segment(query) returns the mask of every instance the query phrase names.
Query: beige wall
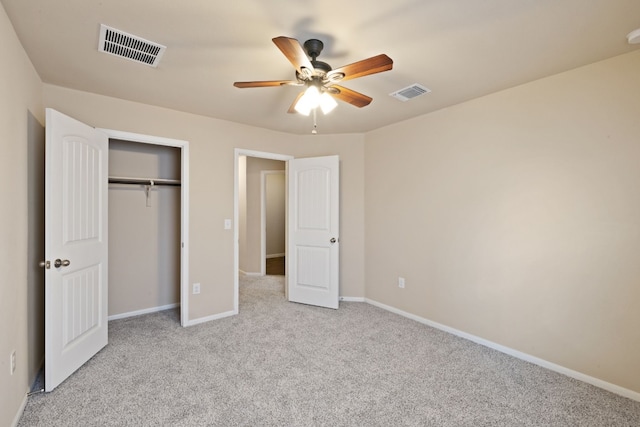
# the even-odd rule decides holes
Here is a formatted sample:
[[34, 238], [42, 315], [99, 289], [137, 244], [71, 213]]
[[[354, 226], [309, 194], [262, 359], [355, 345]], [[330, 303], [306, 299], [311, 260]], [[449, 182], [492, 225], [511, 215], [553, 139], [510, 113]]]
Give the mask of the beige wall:
[[234, 206], [234, 149], [239, 148], [301, 157], [337, 154], [341, 157], [341, 295], [364, 296], [364, 135], [333, 135], [299, 136], [280, 133], [176, 111], [44, 84], [43, 103], [92, 126], [189, 141], [190, 208], [190, 259], [189, 282], [201, 282], [201, 294], [190, 296], [189, 316], [192, 320], [233, 310], [233, 231], [224, 229], [224, 219], [233, 218]]
[[277, 256], [285, 253], [286, 249], [286, 176], [284, 171], [276, 172], [272, 172], [264, 173], [265, 195], [265, 253], [267, 257], [272, 256]]
[[286, 163], [282, 161], [252, 157], [246, 157], [246, 173], [244, 181], [246, 186], [246, 191], [245, 195], [246, 199], [245, 210], [240, 217], [244, 217], [246, 222], [241, 226], [240, 235], [244, 237], [241, 241], [240, 253], [242, 254], [239, 260], [240, 269], [246, 273], [261, 273], [262, 269], [261, 250], [262, 223], [261, 206], [261, 172], [272, 170], [284, 170]]
[[[640, 110], [640, 52], [635, 52], [478, 99], [367, 134], [366, 143], [366, 294], [368, 298], [640, 393], [640, 309]], [[406, 289], [397, 288], [398, 275], [406, 278]]]
[[[41, 357], [28, 357], [30, 352], [39, 353], [41, 348], [33, 347], [37, 340], [37, 332], [33, 330], [31, 322], [39, 320], [28, 317], [28, 302], [36, 302], [33, 298], [29, 300], [27, 272], [33, 270], [36, 253], [28, 248], [29, 237], [28, 230], [29, 210], [28, 199], [30, 178], [38, 180], [37, 176], [29, 177], [27, 155], [29, 144], [29, 129], [37, 129], [37, 124], [29, 125], [29, 114], [33, 115], [41, 124], [45, 123], [41, 99], [42, 84], [19, 42], [5, 12], [4, 7], [0, 4], [0, 51], [2, 58], [0, 69], [0, 154], [0, 185], [2, 201], [0, 207], [0, 269], [2, 276], [0, 283], [0, 425], [10, 425], [24, 400], [34, 371]], [[10, 376], [9, 360], [12, 350], [16, 351], [16, 372]]]
[[[108, 310], [110, 316], [180, 303], [180, 187], [156, 185], [150, 189], [148, 201], [144, 185], [109, 184], [109, 293]], [[114, 140], [109, 141], [109, 176], [174, 179], [180, 180], [180, 148]]]

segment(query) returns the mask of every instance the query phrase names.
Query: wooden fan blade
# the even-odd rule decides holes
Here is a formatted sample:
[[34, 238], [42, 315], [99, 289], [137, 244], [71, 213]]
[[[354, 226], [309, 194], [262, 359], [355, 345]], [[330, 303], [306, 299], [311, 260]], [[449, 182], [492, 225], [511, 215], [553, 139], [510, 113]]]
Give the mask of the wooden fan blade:
[[[381, 54], [376, 56], [350, 64], [331, 71], [327, 75], [327, 80], [332, 81], [343, 81], [390, 70], [393, 68], [393, 60], [384, 54]], [[343, 73], [344, 77], [339, 78]]]
[[288, 85], [299, 85], [298, 81], [291, 81], [287, 80], [285, 81], [256, 81], [240, 82], [236, 82], [233, 84], [235, 87], [242, 88], [269, 87]]
[[344, 87], [338, 85], [334, 85], [330, 87], [339, 91], [336, 93], [330, 92], [335, 98], [348, 103], [356, 107], [361, 108], [371, 104], [372, 98], [360, 93]]
[[304, 90], [297, 95], [297, 96], [294, 101], [289, 108], [287, 112], [287, 113], [292, 114], [298, 113], [297, 112], [295, 109], [295, 107], [297, 103], [304, 94]]
[[313, 67], [303, 48], [296, 39], [295, 39], [282, 36], [271, 39], [282, 52], [296, 69], [300, 73], [304, 75], [303, 68], [313, 71]]

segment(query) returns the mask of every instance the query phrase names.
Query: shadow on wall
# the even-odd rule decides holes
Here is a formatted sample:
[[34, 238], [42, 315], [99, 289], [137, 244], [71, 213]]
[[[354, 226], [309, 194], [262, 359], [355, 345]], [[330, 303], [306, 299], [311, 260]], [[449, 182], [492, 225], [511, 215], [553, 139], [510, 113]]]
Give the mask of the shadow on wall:
[[31, 113], [27, 111], [28, 117], [27, 143], [28, 201], [28, 231], [27, 280], [28, 358], [28, 377], [30, 385], [35, 381], [38, 373], [44, 362], [44, 269], [39, 266], [39, 262], [44, 260], [44, 219], [45, 173], [45, 129]]

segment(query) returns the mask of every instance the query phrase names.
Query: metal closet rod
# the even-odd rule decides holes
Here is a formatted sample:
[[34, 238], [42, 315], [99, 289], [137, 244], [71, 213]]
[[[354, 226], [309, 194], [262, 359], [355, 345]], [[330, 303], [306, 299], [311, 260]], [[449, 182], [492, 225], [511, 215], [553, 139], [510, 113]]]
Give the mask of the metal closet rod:
[[181, 181], [174, 179], [164, 179], [128, 177], [109, 177], [108, 182], [115, 184], [126, 184], [147, 185], [156, 186], [154, 185], [175, 186], [181, 186]]

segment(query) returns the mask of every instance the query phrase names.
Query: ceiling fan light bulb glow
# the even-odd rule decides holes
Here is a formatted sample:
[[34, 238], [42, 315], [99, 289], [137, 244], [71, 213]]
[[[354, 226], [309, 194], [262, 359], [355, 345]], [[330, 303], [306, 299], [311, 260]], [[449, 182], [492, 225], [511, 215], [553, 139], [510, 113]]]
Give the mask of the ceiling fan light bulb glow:
[[334, 98], [326, 92], [324, 92], [320, 97], [320, 106], [322, 110], [325, 115], [331, 112], [338, 105]]
[[304, 116], [308, 116], [309, 115], [311, 110], [307, 105], [303, 105], [299, 100], [296, 104], [294, 108], [298, 113], [304, 115]]
[[299, 99], [294, 108], [299, 113], [305, 115], [309, 115], [310, 111], [318, 106], [320, 101], [320, 94], [316, 86], [310, 86], [305, 92], [303, 96]]

